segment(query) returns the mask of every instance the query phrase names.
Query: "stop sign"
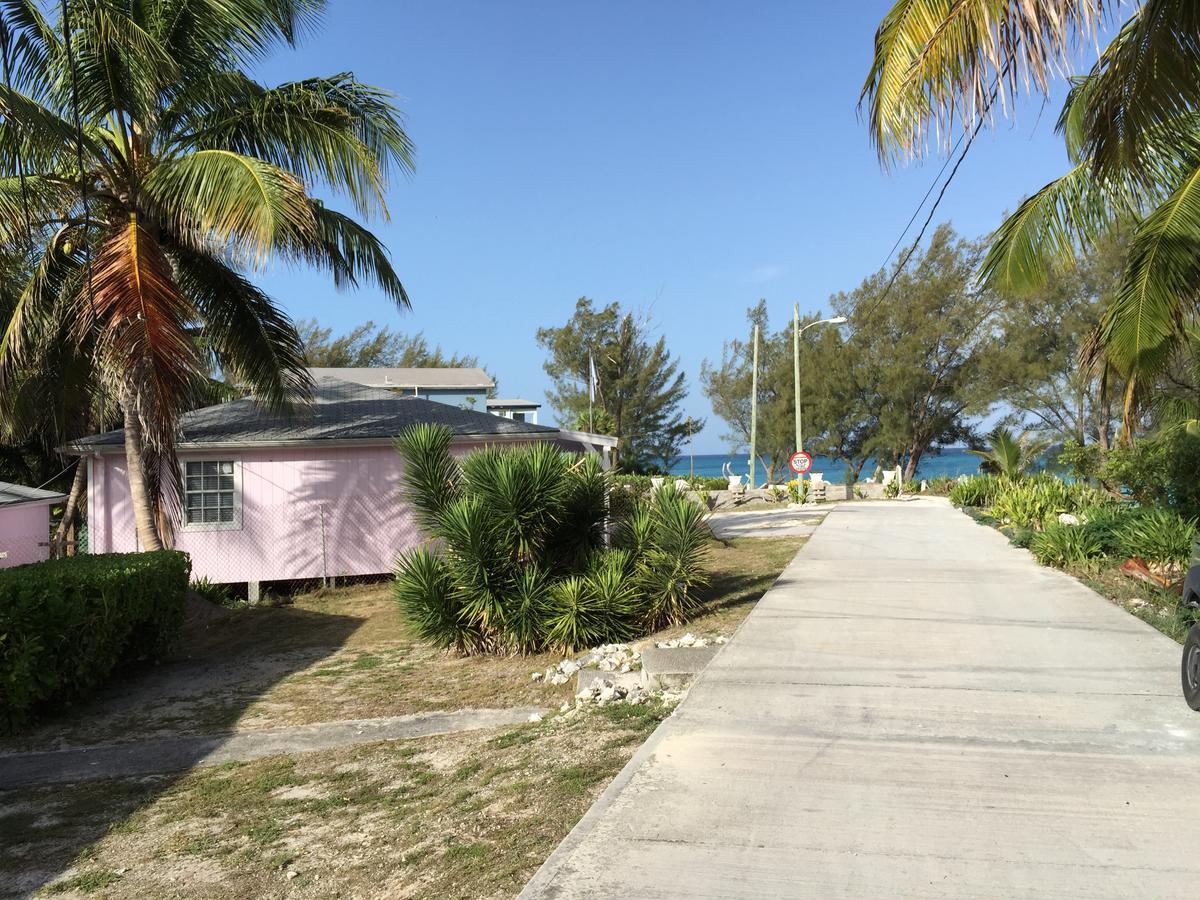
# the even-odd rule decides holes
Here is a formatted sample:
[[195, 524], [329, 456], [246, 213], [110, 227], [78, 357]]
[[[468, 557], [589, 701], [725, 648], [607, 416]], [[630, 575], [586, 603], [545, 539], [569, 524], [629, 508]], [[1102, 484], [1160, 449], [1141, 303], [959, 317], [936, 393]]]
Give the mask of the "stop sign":
[[804, 451], [797, 451], [791, 455], [788, 461], [789, 466], [796, 474], [803, 474], [809, 471], [812, 467], [813, 459], [811, 455]]

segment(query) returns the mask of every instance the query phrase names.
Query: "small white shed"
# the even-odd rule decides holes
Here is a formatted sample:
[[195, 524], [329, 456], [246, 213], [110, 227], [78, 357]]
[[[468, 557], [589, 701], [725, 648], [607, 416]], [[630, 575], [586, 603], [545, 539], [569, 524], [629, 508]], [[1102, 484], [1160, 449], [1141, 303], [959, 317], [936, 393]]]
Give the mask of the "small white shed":
[[48, 559], [50, 554], [50, 506], [66, 500], [66, 496], [59, 493], [4, 482], [0, 482], [0, 569]]

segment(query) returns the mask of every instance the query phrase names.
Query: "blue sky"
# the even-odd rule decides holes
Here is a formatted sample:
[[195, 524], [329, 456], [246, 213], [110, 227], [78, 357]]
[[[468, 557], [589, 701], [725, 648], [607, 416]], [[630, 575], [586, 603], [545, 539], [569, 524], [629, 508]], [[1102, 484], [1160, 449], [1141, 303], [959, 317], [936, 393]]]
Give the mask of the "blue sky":
[[[701, 360], [720, 358], [722, 341], [745, 330], [744, 310], [763, 296], [778, 322], [789, 317], [792, 303], [814, 312], [880, 266], [942, 160], [883, 173], [855, 110], [876, 26], [888, 4], [871, 0], [837, 4], [782, 2], [492, 2], [457, 0], [393, 3], [333, 0], [325, 26], [296, 52], [279, 53], [259, 73], [267, 82], [346, 71], [398, 94], [419, 154], [416, 175], [395, 180], [390, 191], [391, 222], [376, 224], [413, 299], [412, 311], [401, 314], [373, 289], [341, 294], [318, 272], [268, 271], [261, 282], [296, 317], [314, 317], [340, 331], [368, 319], [425, 335], [448, 350], [474, 353], [500, 378], [502, 394], [543, 400], [547, 385], [535, 329], [564, 322], [581, 294], [648, 312], [683, 364], [691, 391], [687, 412], [710, 419], [695, 452], [721, 452], [723, 425], [713, 417], [698, 381]], [[984, 234], [1024, 196], [1063, 171], [1066, 157], [1052, 129], [1059, 105], [1029, 104], [977, 140], [938, 213], [967, 235]]]

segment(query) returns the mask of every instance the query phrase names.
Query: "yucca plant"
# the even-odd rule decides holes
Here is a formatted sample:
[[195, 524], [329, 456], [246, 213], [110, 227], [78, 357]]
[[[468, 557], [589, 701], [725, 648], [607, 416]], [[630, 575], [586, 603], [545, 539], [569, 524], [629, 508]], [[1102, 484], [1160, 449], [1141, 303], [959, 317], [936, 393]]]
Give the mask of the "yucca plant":
[[419, 547], [402, 556], [398, 563], [393, 592], [408, 623], [419, 638], [443, 649], [454, 649], [463, 653], [477, 652], [486, 646], [485, 634], [476, 625], [465, 620], [462, 614], [462, 605], [448, 567], [443, 559], [426, 547]]
[[[415, 508], [424, 531], [438, 542], [436, 571], [425, 556], [402, 558], [395, 591], [405, 614], [423, 636], [437, 644], [471, 652], [499, 649], [522, 653], [535, 652], [552, 643], [567, 647], [574, 627], [557, 616], [565, 606], [555, 601], [557, 586], [565, 577], [585, 574], [603, 543], [607, 478], [595, 462], [580, 459], [552, 445], [541, 444], [476, 450], [459, 460], [451, 455], [452, 431], [441, 426], [419, 425], [405, 431], [395, 443], [404, 463], [406, 496]], [[622, 604], [604, 600], [585, 577], [590, 592], [581, 602], [580, 635], [604, 630], [590, 618]], [[456, 627], [468, 629], [466, 639], [446, 640]], [[429, 591], [429, 611], [420, 610], [422, 585]], [[623, 633], [625, 613], [610, 633]]]
[[624, 634], [628, 626], [626, 622], [614, 620], [610, 599], [603, 591], [603, 586], [584, 576], [572, 575], [558, 582], [552, 587], [550, 610], [546, 620], [545, 636], [546, 644], [563, 652], [570, 652], [604, 643]]
[[704, 564], [711, 533], [705, 521], [704, 511], [684, 495], [665, 485], [652, 496], [648, 505], [628, 522], [618, 537], [623, 547], [638, 555], [638, 580], [644, 596], [644, 621], [652, 629], [685, 622], [702, 602], [699, 591], [707, 582]]

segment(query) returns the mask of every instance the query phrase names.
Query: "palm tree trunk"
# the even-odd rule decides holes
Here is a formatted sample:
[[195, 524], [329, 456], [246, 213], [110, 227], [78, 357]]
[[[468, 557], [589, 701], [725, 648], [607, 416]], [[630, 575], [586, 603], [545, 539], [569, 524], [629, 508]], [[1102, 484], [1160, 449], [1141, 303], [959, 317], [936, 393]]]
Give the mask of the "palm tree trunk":
[[154, 505], [151, 501], [146, 485], [141, 424], [136, 411], [136, 400], [132, 390], [127, 389], [122, 399], [124, 419], [124, 442], [128, 479], [139, 547], [143, 551], [162, 550], [163, 546], [157, 526]]
[[52, 556], [59, 557], [66, 555], [66, 540], [74, 522], [86, 481], [87, 468], [85, 460], [82, 456], [77, 463], [72, 484], [64, 511], [53, 541]]

